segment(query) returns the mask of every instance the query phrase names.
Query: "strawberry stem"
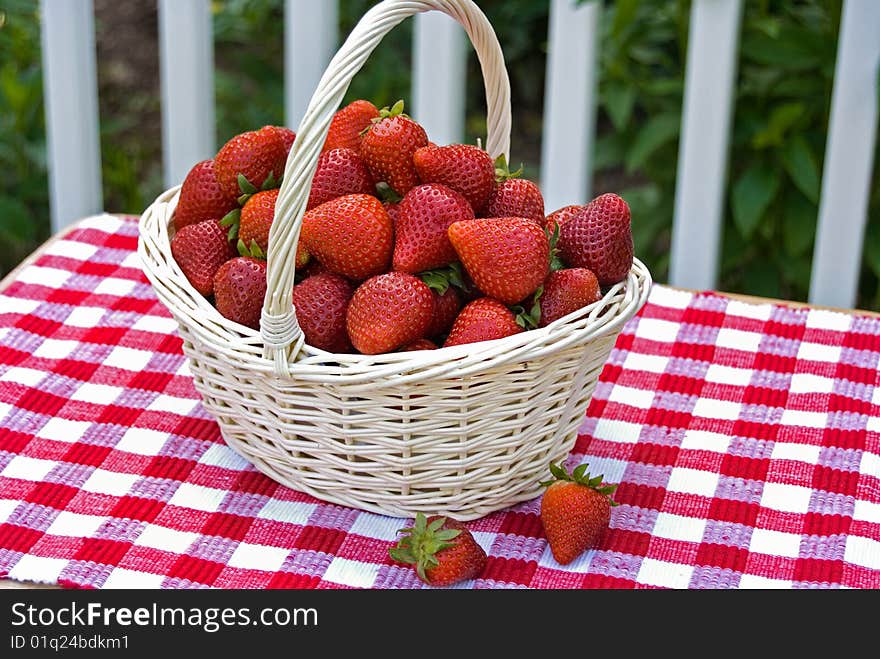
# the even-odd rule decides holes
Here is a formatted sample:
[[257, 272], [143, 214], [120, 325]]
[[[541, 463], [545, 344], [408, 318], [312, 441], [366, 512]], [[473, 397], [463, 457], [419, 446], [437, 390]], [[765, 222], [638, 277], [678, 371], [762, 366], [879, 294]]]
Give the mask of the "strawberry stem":
[[620, 505], [611, 498], [618, 485], [607, 485], [603, 483], [603, 475], [599, 475], [594, 477], [587, 471], [588, 467], [588, 463], [583, 463], [578, 466], [569, 474], [563, 466], [550, 463], [549, 469], [554, 478], [539, 484], [546, 487], [560, 481], [570, 481], [597, 491], [599, 493], [608, 497], [611, 505], [614, 506]]

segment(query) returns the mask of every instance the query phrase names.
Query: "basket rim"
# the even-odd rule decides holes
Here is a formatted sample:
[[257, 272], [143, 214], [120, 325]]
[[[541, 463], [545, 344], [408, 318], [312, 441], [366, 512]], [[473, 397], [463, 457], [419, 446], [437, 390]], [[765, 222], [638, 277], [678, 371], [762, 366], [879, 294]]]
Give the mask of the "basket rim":
[[[372, 383], [378, 378], [394, 376], [414, 382], [442, 375], [464, 376], [492, 366], [513, 361], [530, 361], [550, 352], [555, 352], [618, 331], [646, 302], [653, 281], [647, 267], [635, 257], [628, 277], [608, 290], [601, 299], [545, 326], [498, 339], [427, 350], [366, 355], [359, 353], [330, 353], [304, 343], [289, 361], [290, 379], [325, 383], [338, 382], [341, 377], [350, 385]], [[277, 377], [274, 360], [264, 356], [261, 332], [225, 319], [206, 298], [194, 289], [163, 245], [169, 245], [173, 214], [180, 190], [179, 184], [162, 192], [139, 218], [138, 253], [145, 273], [159, 298], [180, 325], [184, 326], [206, 346], [225, 351], [231, 350], [257, 372]]]

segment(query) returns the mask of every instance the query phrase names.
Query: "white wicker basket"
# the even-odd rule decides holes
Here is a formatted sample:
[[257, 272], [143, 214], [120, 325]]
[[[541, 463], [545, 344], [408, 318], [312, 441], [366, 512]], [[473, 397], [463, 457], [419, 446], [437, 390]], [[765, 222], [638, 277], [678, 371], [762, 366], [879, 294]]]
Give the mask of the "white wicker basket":
[[263, 473], [285, 485], [327, 501], [392, 516], [409, 517], [418, 512], [444, 514], [462, 520], [473, 519], [538, 495], [550, 462], [563, 460], [571, 449], [598, 378], [623, 324], [643, 306], [652, 283], [648, 270], [636, 259], [627, 279], [611, 288], [598, 302], [542, 328], [501, 339], [434, 350], [375, 355], [331, 354], [305, 344], [292, 307], [295, 250], [311, 180], [329, 124], [352, 79], [384, 35], [406, 17], [427, 10], [441, 10], [463, 25], [479, 57], [486, 88], [488, 115], [487, 149], [493, 157], [508, 152], [510, 125], [509, 83], [499, 43], [486, 17], [471, 0], [386, 0], [369, 9], [327, 67], [297, 131], [278, 198], [268, 254], [268, 285], [260, 333], [227, 320], [190, 285], [171, 256], [169, 245], [179, 186], [162, 193], [140, 218], [139, 255], [158, 296], [177, 321], [195, 383], [207, 409], [216, 417], [225, 441]]

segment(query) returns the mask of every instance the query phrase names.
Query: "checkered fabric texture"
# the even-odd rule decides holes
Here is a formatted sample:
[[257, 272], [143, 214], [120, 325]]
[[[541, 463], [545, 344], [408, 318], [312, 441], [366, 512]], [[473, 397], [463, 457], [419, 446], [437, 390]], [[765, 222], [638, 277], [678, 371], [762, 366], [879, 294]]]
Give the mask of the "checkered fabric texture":
[[[611, 523], [600, 544], [566, 567], [556, 563], [547, 547], [536, 499], [467, 524], [490, 557], [483, 575], [461, 588], [879, 588], [880, 580], [880, 318], [749, 304], [713, 294], [692, 294], [657, 285], [644, 309], [626, 325], [603, 373], [568, 464], [589, 463], [591, 471], [618, 485]], [[328, 504], [274, 483], [228, 448], [197, 397], [170, 315], [156, 299], [138, 264], [136, 219], [106, 215], [87, 218], [39, 253], [0, 293], [0, 577], [86, 588], [423, 588], [410, 567], [393, 564], [387, 553], [407, 521]]]

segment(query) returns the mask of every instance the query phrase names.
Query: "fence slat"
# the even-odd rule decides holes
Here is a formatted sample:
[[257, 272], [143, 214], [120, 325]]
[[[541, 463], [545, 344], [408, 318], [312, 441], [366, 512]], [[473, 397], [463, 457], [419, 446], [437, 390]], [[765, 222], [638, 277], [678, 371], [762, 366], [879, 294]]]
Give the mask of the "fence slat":
[[430, 140], [439, 145], [462, 142], [464, 135], [466, 64], [467, 49], [463, 29], [450, 17], [439, 12], [428, 12], [414, 16], [412, 99], [407, 110], [425, 129]]
[[286, 0], [284, 17], [285, 99], [285, 124], [295, 130], [302, 118], [315, 89], [330, 60], [336, 51], [338, 42], [338, 0]]
[[858, 282], [869, 199], [878, 118], [878, 70], [880, 66], [880, 4], [874, 0], [847, 0], [843, 6], [821, 191], [818, 226], [813, 258], [809, 297], [811, 303], [836, 307], [851, 308], [856, 304]]
[[595, 98], [597, 59], [599, 35], [597, 31], [602, 2], [593, 1], [576, 6], [573, 0], [551, 0], [546, 72], [543, 131], [541, 158], [541, 184], [547, 214], [565, 205], [587, 202], [591, 193], [592, 155], [592, 142], [595, 129]]
[[216, 149], [215, 134], [215, 107], [212, 21], [209, 0], [158, 0], [163, 146], [163, 174], [166, 188], [181, 183], [192, 166], [201, 160], [212, 157]]
[[733, 106], [742, 0], [694, 0], [691, 8], [686, 76], [677, 173], [669, 281], [672, 285], [696, 289], [710, 289], [716, 286], [726, 183], [729, 135]]
[[52, 231], [56, 232], [79, 218], [99, 212], [103, 207], [95, 51], [93, 1], [40, 0], [41, 34], [51, 218]]

